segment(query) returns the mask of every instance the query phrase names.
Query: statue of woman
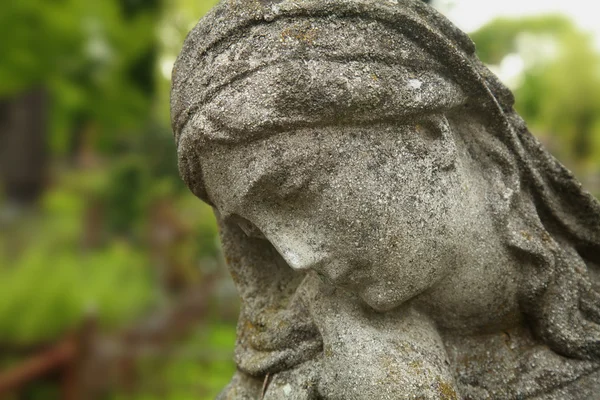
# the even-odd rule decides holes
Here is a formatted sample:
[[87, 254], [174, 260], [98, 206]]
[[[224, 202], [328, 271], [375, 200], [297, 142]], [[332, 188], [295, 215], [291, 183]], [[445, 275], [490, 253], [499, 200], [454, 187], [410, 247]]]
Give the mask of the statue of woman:
[[195, 27], [186, 41], [173, 74], [172, 115], [182, 176], [195, 195], [213, 206], [219, 222], [226, 259], [242, 300], [236, 351], [237, 374], [219, 398], [223, 399], [600, 399], [600, 205], [565, 168], [543, 149], [513, 109], [513, 96], [476, 57], [471, 40], [430, 7], [417, 0], [224, 0]]

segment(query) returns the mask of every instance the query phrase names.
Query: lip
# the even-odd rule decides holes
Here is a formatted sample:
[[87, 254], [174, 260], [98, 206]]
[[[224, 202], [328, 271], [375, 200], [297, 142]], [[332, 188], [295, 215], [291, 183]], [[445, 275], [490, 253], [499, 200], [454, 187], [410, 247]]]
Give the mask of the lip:
[[381, 313], [390, 311], [398, 307], [410, 299], [411, 297], [398, 296], [398, 291], [389, 291], [388, 288], [382, 287], [374, 283], [363, 285], [358, 294], [361, 299], [374, 310]]
[[325, 277], [333, 285], [344, 288], [355, 289], [365, 286], [371, 280], [367, 273], [366, 267], [354, 265], [351, 263], [343, 263], [339, 261], [334, 261], [321, 264], [319, 268], [315, 268], [319, 274]]

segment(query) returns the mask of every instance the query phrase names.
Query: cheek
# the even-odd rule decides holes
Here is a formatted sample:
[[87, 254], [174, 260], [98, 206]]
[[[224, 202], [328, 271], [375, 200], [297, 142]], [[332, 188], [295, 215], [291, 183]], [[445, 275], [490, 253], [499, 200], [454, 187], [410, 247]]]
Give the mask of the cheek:
[[463, 205], [463, 186], [459, 175], [456, 170], [441, 171], [426, 159], [418, 163], [408, 163], [393, 170], [371, 169], [358, 165], [354, 167], [351, 174], [337, 175], [332, 177], [319, 202], [310, 210], [313, 215], [320, 215], [324, 217], [320, 222], [337, 235], [352, 240], [354, 244], [371, 252], [380, 248], [387, 249], [407, 241], [415, 242], [434, 235], [444, 234], [449, 231], [455, 221], [455, 215]]
[[465, 206], [464, 185], [460, 175], [455, 170], [449, 171], [440, 171], [430, 166], [424, 166], [420, 168], [404, 168], [397, 179], [390, 179], [385, 186], [385, 194], [388, 200], [391, 196], [392, 201], [384, 203], [380, 209], [381, 213], [380, 218], [396, 239], [398, 237], [404, 241], [421, 241], [435, 235], [444, 234], [454, 225], [462, 207]]
[[455, 270], [460, 264], [460, 253], [455, 244], [444, 241], [430, 240], [422, 240], [417, 243], [399, 245], [395, 250], [388, 253], [389, 257], [383, 262], [373, 266], [372, 276], [375, 278], [362, 288], [360, 294], [364, 301], [378, 311], [388, 311], [424, 292], [439, 282]]
[[477, 221], [468, 215], [471, 211], [465, 204], [459, 176], [446, 172], [437, 176], [432, 176], [427, 185], [422, 186], [420, 182], [409, 182], [405, 180], [402, 188], [390, 184], [396, 200], [393, 204], [385, 204], [378, 208], [378, 212], [373, 214], [379, 228], [374, 234], [369, 236], [365, 254], [369, 254], [370, 258], [373, 263], [373, 282], [363, 290], [363, 299], [373, 307], [380, 310], [392, 308], [426, 290], [456, 268], [460, 263], [460, 247], [465, 241], [465, 234], [468, 226], [476, 225]]

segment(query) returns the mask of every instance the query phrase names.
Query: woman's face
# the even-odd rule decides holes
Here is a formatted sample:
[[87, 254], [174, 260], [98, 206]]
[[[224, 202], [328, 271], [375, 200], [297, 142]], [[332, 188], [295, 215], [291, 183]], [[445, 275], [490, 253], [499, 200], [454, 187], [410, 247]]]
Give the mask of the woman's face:
[[236, 224], [249, 235], [268, 240], [292, 268], [315, 271], [331, 284], [357, 292], [363, 300], [376, 310], [388, 310], [421, 293], [449, 275], [465, 262], [464, 256], [477, 238], [484, 209], [470, 184], [452, 129], [443, 114], [432, 114], [400, 123], [363, 126], [342, 126], [307, 128], [279, 134], [244, 144], [212, 144], [201, 153], [203, 176], [208, 194], [223, 219]]

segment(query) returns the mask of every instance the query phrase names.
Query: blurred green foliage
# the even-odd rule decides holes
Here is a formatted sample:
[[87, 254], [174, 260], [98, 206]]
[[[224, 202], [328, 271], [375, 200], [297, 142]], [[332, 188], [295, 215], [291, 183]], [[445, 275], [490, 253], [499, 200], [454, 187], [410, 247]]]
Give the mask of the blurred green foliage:
[[[162, 306], [164, 299], [186, 285], [193, 285], [220, 270], [217, 230], [211, 209], [189, 194], [178, 176], [175, 145], [169, 127], [170, 71], [184, 39], [197, 20], [215, 4], [217, 0], [51, 0], [6, 0], [0, 10], [0, 100], [7, 101], [33, 88], [42, 88], [49, 94], [50, 120], [46, 131], [50, 152], [48, 188], [37, 206], [24, 212], [7, 207], [0, 197], [0, 247], [0, 344], [25, 345], [51, 341], [79, 326], [86, 315], [95, 314], [105, 329], [116, 331]], [[488, 64], [500, 64], [509, 56], [517, 54], [524, 60], [524, 70], [515, 91], [518, 110], [533, 129], [560, 159], [585, 178], [600, 176], [600, 59], [590, 37], [561, 15], [494, 21], [473, 34], [481, 58]], [[209, 317], [176, 351], [180, 356], [166, 359], [147, 357], [137, 360], [142, 382], [134, 395], [113, 393], [113, 400], [210, 399], [226, 384], [235, 370], [231, 354], [235, 337], [235, 322]], [[43, 399], [59, 398], [56, 386], [43, 384], [33, 387], [28, 398]], [[0, 366], [16, 361], [0, 359]]]
[[235, 340], [235, 327], [228, 324], [214, 323], [208, 326], [201, 326], [187, 338], [184, 345], [177, 349], [179, 356], [173, 355], [171, 362], [165, 363], [163, 359], [148, 357], [139, 360], [142, 385], [133, 393], [125, 395], [117, 395], [110, 400], [162, 400], [166, 398], [173, 400], [213, 400], [227, 384], [235, 372], [235, 367], [230, 361], [233, 356], [231, 347]]
[[[116, 333], [177, 299], [177, 292], [221, 271], [217, 229], [211, 209], [188, 192], [178, 175], [175, 144], [169, 126], [169, 101], [170, 69], [188, 31], [216, 0], [104, 0], [97, 2], [73, 0], [8, 0], [0, 9], [0, 99], [6, 103], [31, 89], [40, 88], [48, 94], [50, 119], [45, 131], [49, 152], [50, 185], [34, 208], [25, 210], [5, 202], [0, 205], [0, 345], [23, 347], [51, 342], [79, 327], [87, 316], [95, 316], [103, 329]], [[196, 333], [181, 343], [177, 354], [202, 354], [201, 360], [190, 357], [152, 360], [141, 359], [138, 366], [143, 377], [137, 399], [213, 398], [235, 372], [231, 354], [235, 336], [235, 321], [208, 317]], [[27, 389], [26, 397], [34, 399], [61, 398], [55, 382], [40, 382]], [[148, 384], [161, 384], [160, 394], [142, 390]], [[19, 358], [0, 357], [0, 367], [14, 364]], [[115, 398], [132, 398], [114, 393]]]
[[46, 193], [38, 212], [0, 235], [3, 250], [0, 257], [0, 343], [17, 343], [21, 345], [28, 345], [51, 340], [78, 326], [87, 315], [95, 315], [105, 327], [116, 327], [138, 317], [156, 301], [156, 289], [148, 255], [128, 241], [115, 239], [98, 248], [85, 249], [82, 245], [82, 232], [86, 209], [86, 197], [73, 187], [61, 186]]
[[2, 59], [0, 66], [0, 97], [7, 97], [34, 87], [44, 87], [49, 93], [52, 101], [50, 145], [55, 152], [64, 153], [68, 151], [75, 131], [82, 124], [92, 121], [98, 132], [97, 137], [99, 144], [108, 145], [116, 135], [135, 130], [141, 120], [147, 117], [153, 99], [148, 96], [152, 92], [148, 88], [156, 81], [151, 56], [155, 49], [156, 35], [155, 28], [159, 8], [157, 4], [140, 9], [134, 16], [128, 10], [133, 8], [126, 5], [133, 2], [112, 0], [96, 1], [64, 0], [57, 1], [35, 0], [7, 0], [0, 9], [0, 52]]
[[[48, 243], [41, 243], [29, 248], [26, 255], [10, 268], [0, 269], [0, 342], [27, 345], [35, 344], [53, 339], [76, 327], [88, 315], [97, 315], [102, 324], [107, 327], [115, 327], [138, 316], [152, 304], [153, 290], [145, 256], [131, 248], [125, 243], [116, 243], [104, 249], [89, 254], [79, 255], [63, 248], [52, 248]], [[49, 259], [54, 265], [49, 269]]]
[[[515, 55], [523, 59], [524, 69], [520, 81], [514, 89], [517, 110], [528, 123], [534, 133], [538, 135], [556, 156], [584, 180], [597, 180], [600, 173], [600, 55], [590, 34], [582, 31], [570, 20], [560, 14], [516, 19], [497, 19], [471, 35], [476, 44], [480, 58], [488, 64], [499, 64], [508, 56]], [[600, 193], [597, 183], [592, 188], [596, 193]]]
[[489, 64], [499, 64], [507, 55], [518, 51], [518, 37], [524, 33], [536, 35], [551, 35], [558, 37], [568, 34], [577, 30], [572, 21], [565, 17], [560, 15], [543, 16], [527, 17], [522, 19], [500, 18], [494, 20], [477, 31], [470, 34], [477, 46], [477, 53], [481, 60]]

